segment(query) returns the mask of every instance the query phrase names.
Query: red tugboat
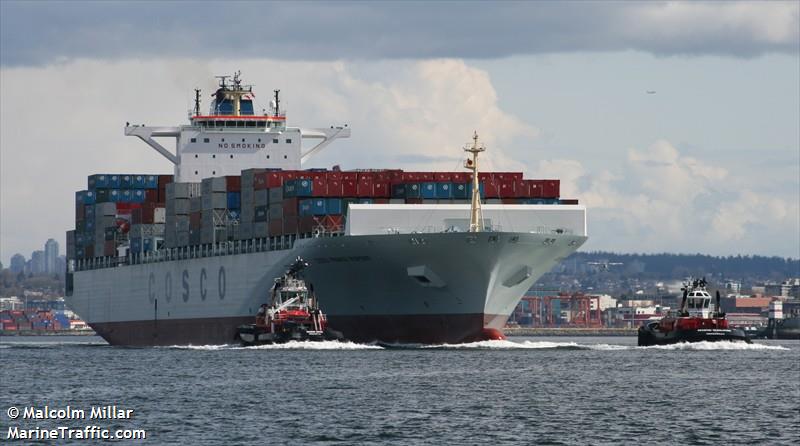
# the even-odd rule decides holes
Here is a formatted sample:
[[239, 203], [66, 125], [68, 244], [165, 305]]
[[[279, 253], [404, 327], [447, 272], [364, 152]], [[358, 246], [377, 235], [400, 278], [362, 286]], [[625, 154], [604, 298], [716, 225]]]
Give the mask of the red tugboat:
[[342, 334], [328, 327], [326, 318], [319, 308], [317, 299], [313, 292], [313, 286], [307, 286], [300, 273], [309, 265], [298, 257], [283, 276], [275, 279], [275, 283], [272, 289], [270, 304], [262, 304], [256, 316], [256, 323], [238, 327], [238, 337], [242, 344], [247, 346], [280, 343], [292, 341], [312, 341], [343, 340]]
[[649, 322], [639, 328], [638, 333], [638, 346], [666, 345], [684, 342], [723, 341], [742, 341], [748, 343], [752, 342], [742, 329], [729, 327], [725, 314], [720, 311], [720, 293], [716, 291], [716, 304], [711, 312], [711, 296], [705, 289], [707, 284], [705, 279], [687, 281], [682, 289], [683, 293], [680, 310], [676, 315], [672, 312], [660, 320]]

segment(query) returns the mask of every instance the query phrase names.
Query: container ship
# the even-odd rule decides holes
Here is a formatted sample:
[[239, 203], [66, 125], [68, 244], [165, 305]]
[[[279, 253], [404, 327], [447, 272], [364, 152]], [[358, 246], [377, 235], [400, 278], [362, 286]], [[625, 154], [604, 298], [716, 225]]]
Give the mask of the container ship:
[[[310, 263], [305, 273], [332, 328], [356, 342], [461, 343], [496, 337], [522, 296], [536, 280], [586, 241], [586, 208], [576, 200], [560, 198], [558, 179], [525, 179], [521, 172], [479, 172], [477, 155], [484, 150], [475, 134], [467, 150], [464, 172], [411, 172], [398, 169], [303, 169], [301, 164], [335, 140], [351, 136], [347, 125], [316, 129], [288, 127], [277, 89], [269, 108], [256, 113], [252, 86], [243, 84], [238, 75], [220, 77], [207, 114], [201, 113], [201, 92], [195, 89], [195, 103], [185, 126], [161, 127], [126, 124], [124, 134], [139, 138], [175, 166], [172, 175], [128, 174], [90, 174], [86, 189], [76, 192], [75, 229], [67, 232], [67, 304], [101, 336], [112, 345], [187, 345], [234, 343], [238, 326], [250, 323], [268, 296], [274, 281], [297, 256]], [[173, 138], [176, 146], [171, 151], [154, 138]]]

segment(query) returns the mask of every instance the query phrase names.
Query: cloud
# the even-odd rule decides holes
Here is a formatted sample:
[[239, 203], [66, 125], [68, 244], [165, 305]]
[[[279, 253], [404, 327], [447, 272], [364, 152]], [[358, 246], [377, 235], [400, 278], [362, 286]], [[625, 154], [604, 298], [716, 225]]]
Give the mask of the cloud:
[[[430, 170], [462, 170], [463, 146], [476, 128], [492, 150], [492, 165], [512, 168], [520, 165], [503, 151], [518, 139], [535, 137], [536, 129], [499, 108], [496, 93], [486, 72], [456, 60], [401, 61], [378, 64], [331, 62], [293, 62], [269, 60], [215, 61], [204, 63], [188, 59], [144, 62], [134, 59], [113, 61], [82, 60], [42, 67], [21, 67], [0, 69], [0, 203], [0, 248], [3, 260], [18, 251], [27, 255], [50, 236], [64, 242], [63, 232], [72, 226], [74, 191], [86, 188], [86, 176], [93, 173], [172, 173], [171, 164], [137, 139], [122, 136], [125, 121], [150, 125], [177, 125], [185, 122], [187, 110], [192, 107], [193, 87], [204, 87], [203, 105], [207, 107], [214, 74], [228, 72], [233, 65], [242, 69], [245, 81], [254, 83], [258, 101], [267, 105], [272, 88], [281, 88], [290, 126], [323, 127], [348, 123], [353, 130], [352, 139], [338, 141], [311, 159], [309, 167], [330, 167], [336, 163], [346, 169], [385, 167]], [[36, 88], [18, 88], [25, 84]]]
[[790, 2], [494, 2], [490, 4], [482, 2], [304, 2], [280, 3], [226, 2], [226, 8], [207, 2], [195, 2], [188, 8], [186, 2], [22, 2], [0, 1], [0, 65], [44, 64], [76, 58], [96, 58], [205, 57], [230, 54], [240, 57], [265, 57], [296, 60], [443, 58], [490, 59], [525, 54], [634, 50], [661, 55], [717, 55], [747, 57], [776, 52], [797, 54], [800, 43], [800, 3]]
[[795, 191], [788, 190], [781, 196], [763, 194], [743, 187], [741, 182], [731, 179], [727, 170], [681, 154], [669, 141], [660, 140], [643, 150], [629, 149], [626, 162], [616, 171], [589, 172], [578, 160], [543, 160], [531, 173], [536, 177], [548, 176], [562, 179], [562, 196], [577, 197], [588, 207], [590, 239], [585, 248], [627, 252], [699, 252], [721, 255], [736, 253], [754, 253], [800, 257], [800, 204]]

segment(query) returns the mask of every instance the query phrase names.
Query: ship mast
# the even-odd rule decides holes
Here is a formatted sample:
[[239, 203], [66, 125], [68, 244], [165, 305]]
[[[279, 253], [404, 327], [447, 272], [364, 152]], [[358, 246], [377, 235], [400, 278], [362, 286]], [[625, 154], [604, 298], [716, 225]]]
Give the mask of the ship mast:
[[480, 195], [480, 191], [478, 173], [478, 154], [486, 150], [484, 146], [479, 145], [477, 131], [475, 131], [473, 137], [473, 141], [471, 145], [467, 144], [463, 149], [472, 155], [466, 161], [464, 166], [472, 171], [472, 188], [470, 225], [469, 232], [481, 232], [482, 221], [483, 223]]

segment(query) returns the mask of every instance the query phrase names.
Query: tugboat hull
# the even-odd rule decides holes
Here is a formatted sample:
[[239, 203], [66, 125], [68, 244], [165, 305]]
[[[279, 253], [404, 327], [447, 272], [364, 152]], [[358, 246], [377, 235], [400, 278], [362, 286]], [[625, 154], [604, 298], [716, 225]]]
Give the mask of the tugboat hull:
[[659, 331], [650, 325], [640, 327], [638, 331], [638, 346], [669, 345], [684, 342], [688, 343], [701, 342], [714, 342], [719, 341], [740, 342], [752, 343], [751, 339], [740, 329], [727, 329], [715, 328], [691, 330], [676, 330], [665, 333]]
[[275, 344], [286, 343], [292, 341], [343, 341], [344, 339], [341, 333], [337, 331], [329, 329], [322, 331], [314, 331], [308, 330], [301, 326], [297, 326], [273, 333], [263, 327], [258, 326], [254, 324], [240, 326], [238, 329], [237, 337], [244, 346], [249, 346]]

